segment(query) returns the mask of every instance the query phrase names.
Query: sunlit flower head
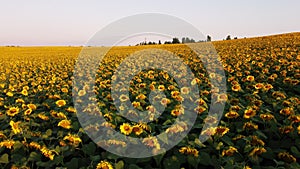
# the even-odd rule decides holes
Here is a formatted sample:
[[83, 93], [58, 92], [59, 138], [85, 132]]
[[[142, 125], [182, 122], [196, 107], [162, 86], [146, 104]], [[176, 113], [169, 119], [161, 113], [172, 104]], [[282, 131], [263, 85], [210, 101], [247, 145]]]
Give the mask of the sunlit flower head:
[[226, 118], [231, 119], [239, 117], [239, 114], [237, 112], [233, 111], [230, 111], [226, 113], [225, 116]]
[[66, 129], [70, 129], [71, 127], [71, 121], [66, 119], [62, 120], [58, 123], [58, 126], [62, 127]]
[[235, 152], [236, 153], [239, 151], [234, 147], [230, 146], [228, 149], [224, 150], [223, 150], [221, 155], [224, 156], [233, 156]]
[[179, 150], [179, 151], [181, 154], [192, 155], [196, 157], [198, 157], [199, 151], [197, 149], [188, 147], [181, 147]]
[[132, 128], [132, 132], [136, 135], [138, 136], [143, 133], [143, 128], [139, 126], [141, 125], [134, 125]]
[[21, 132], [22, 130], [19, 126], [19, 124], [22, 122], [18, 121], [20, 122], [15, 122], [11, 120], [9, 124], [10, 124], [12, 131], [13, 129], [14, 134], [17, 134]]
[[19, 108], [17, 107], [10, 107], [8, 111], [7, 109], [7, 112], [6, 112], [8, 116], [12, 116], [12, 117], [18, 114], [19, 112]]
[[101, 162], [97, 164], [96, 169], [114, 169], [111, 163], [110, 163], [106, 161], [101, 161]]
[[58, 100], [57, 102], [56, 100], [56, 104], [58, 107], [62, 107], [66, 105], [66, 101], [64, 100]]
[[256, 111], [251, 108], [249, 108], [245, 110], [244, 113], [244, 118], [248, 119], [256, 115]]
[[122, 133], [126, 135], [127, 135], [131, 134], [132, 130], [132, 126], [131, 125], [127, 123], [123, 123], [120, 127], [121, 134]]

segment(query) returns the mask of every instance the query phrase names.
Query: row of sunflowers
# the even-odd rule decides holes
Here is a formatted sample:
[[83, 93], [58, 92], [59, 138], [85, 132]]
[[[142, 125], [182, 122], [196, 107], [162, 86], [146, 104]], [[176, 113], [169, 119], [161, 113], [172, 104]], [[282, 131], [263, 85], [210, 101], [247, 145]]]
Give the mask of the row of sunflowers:
[[[96, 70], [95, 77], [77, 72], [79, 76], [83, 78], [82, 84], [74, 84], [74, 66], [83, 47], [1, 47], [0, 76], [0, 168], [80, 168], [117, 169], [128, 168], [132, 169], [147, 168], [235, 168], [239, 169], [278, 168], [300, 168], [299, 162], [300, 158], [300, 87], [299, 83], [300, 73], [300, 32], [291, 34], [213, 42], [215, 48], [225, 73], [225, 78], [218, 73], [207, 72], [204, 62], [210, 63], [214, 60], [203, 60], [194, 53], [188, 45], [181, 44], [171, 45], [158, 45], [127, 47], [112, 47]], [[156, 69], [149, 69], [143, 70], [133, 76], [129, 83], [129, 87], [125, 89], [117, 85], [115, 90], [120, 91], [120, 95], [116, 96], [111, 93], [114, 79], [125, 80], [118, 76], [115, 72], [119, 65], [131, 54], [137, 51], [154, 48], [170, 51], [179, 56], [192, 71], [194, 78], [190, 81], [180, 81], [198, 87], [200, 93], [191, 93], [191, 89], [187, 87], [180, 87], [174, 77], [167, 71]], [[142, 143], [155, 154], [162, 150], [161, 154], [145, 158], [126, 158], [106, 151], [105, 147], [111, 147], [122, 150], [128, 148], [126, 142], [116, 138], [98, 142], [91, 139], [87, 133], [96, 131], [104, 127], [111, 128], [125, 136], [142, 139]], [[170, 141], [164, 138], [156, 139], [156, 135], [164, 131], [168, 134], [179, 135], [189, 130], [188, 134], [174, 147], [164, 153], [161, 148]], [[106, 120], [100, 123], [95, 122], [88, 126], [80, 123], [77, 116], [80, 112], [95, 112], [91, 116], [102, 117]], [[208, 116], [213, 99], [225, 104], [220, 123], [217, 116]], [[147, 112], [143, 117], [150, 122], [136, 122], [126, 119], [120, 112], [133, 119], [141, 115], [133, 111], [128, 111], [128, 101], [135, 110]], [[172, 125], [176, 119], [194, 111], [198, 115], [192, 127], [190, 121], [182, 122]], [[218, 89], [211, 82], [211, 78], [226, 83], [226, 94], [214, 95]], [[191, 94], [197, 99], [191, 100], [197, 107], [182, 107], [186, 94]], [[74, 105], [82, 103], [94, 93], [96, 105], [86, 105], [79, 109]], [[151, 91], [158, 91], [166, 96], [149, 98]], [[154, 101], [165, 109], [161, 114], [157, 112]], [[204, 143], [199, 140], [199, 133], [210, 137]], [[204, 123], [219, 124], [201, 131]], [[95, 81], [95, 86], [85, 85], [86, 79]], [[115, 99], [119, 101], [117, 105], [113, 104]], [[129, 96], [122, 93], [128, 90]], [[92, 48], [87, 50], [102, 50]]]

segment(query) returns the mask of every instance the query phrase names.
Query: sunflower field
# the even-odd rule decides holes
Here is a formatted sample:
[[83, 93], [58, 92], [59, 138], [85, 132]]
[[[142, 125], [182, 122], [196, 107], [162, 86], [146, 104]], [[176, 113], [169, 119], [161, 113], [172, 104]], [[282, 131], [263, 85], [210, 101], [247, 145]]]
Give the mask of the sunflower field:
[[[85, 74], [80, 76], [95, 80], [95, 86], [90, 87], [82, 82], [81, 89], [74, 85], [74, 66], [83, 47], [0, 47], [0, 168], [68, 168], [127, 169], [158, 168], [173, 169], [210, 168], [247, 169], [300, 168], [300, 66], [300, 32], [264, 37], [229, 40], [212, 42], [220, 58], [225, 74], [225, 79], [221, 78], [227, 85], [226, 95], [212, 95], [213, 88], [210, 78], [221, 79], [217, 73], [208, 73], [198, 57], [188, 48], [184, 44], [152, 45], [145, 46], [113, 47], [102, 61], [93, 78]], [[142, 158], [127, 158], [116, 155], [102, 148], [106, 146], [112, 146], [116, 149], [126, 149], [127, 144], [117, 139], [112, 139], [96, 143], [87, 135], [86, 131], [96, 131], [102, 127], [109, 127], [125, 136], [143, 138], [143, 144], [154, 152], [162, 151], [161, 146], [169, 141], [152, 137], [164, 131], [169, 134], [176, 135], [188, 130], [189, 122], [172, 125], [176, 118], [188, 113], [181, 105], [184, 99], [183, 95], [190, 93], [190, 89], [186, 87], [179, 87], [173, 77], [167, 71], [152, 69], [144, 70], [134, 75], [129, 84], [129, 96], [121, 94], [118, 98], [120, 105], [113, 105], [112, 79], [120, 78], [113, 74], [122, 61], [133, 52], [150, 48], [154, 48], [171, 51], [179, 56], [194, 74], [194, 79], [187, 82], [193, 86], [197, 86], [199, 93], [193, 93], [197, 97], [193, 102], [197, 103], [197, 107], [190, 107], [191, 111], [195, 111], [197, 115], [196, 123], [192, 126], [187, 136], [182, 139], [176, 146], [161, 154], [152, 157]], [[102, 124], [96, 122], [88, 127], [82, 127], [77, 115], [80, 110], [90, 112], [95, 109], [94, 105], [88, 105], [79, 110], [74, 105], [88, 99], [91, 92], [96, 95], [97, 109], [96, 114], [106, 119]], [[146, 123], [133, 122], [119, 115], [120, 111], [133, 118], [140, 115], [132, 111], [126, 111], [126, 106], [122, 106], [122, 102], [130, 101], [133, 107], [139, 111], [150, 112], [144, 116], [152, 122]], [[225, 107], [219, 124], [217, 117], [207, 115], [214, 97], [219, 102], [225, 102]], [[152, 90], [157, 90], [165, 94], [165, 98], [153, 97], [154, 101], [165, 108], [160, 117], [150, 102], [149, 94]], [[198, 139], [204, 122], [218, 123], [218, 127], [210, 127], [201, 133], [209, 135], [209, 139], [203, 143]], [[74, 93], [78, 97], [83, 99], [74, 100]], [[120, 87], [119, 91], [126, 90]]]

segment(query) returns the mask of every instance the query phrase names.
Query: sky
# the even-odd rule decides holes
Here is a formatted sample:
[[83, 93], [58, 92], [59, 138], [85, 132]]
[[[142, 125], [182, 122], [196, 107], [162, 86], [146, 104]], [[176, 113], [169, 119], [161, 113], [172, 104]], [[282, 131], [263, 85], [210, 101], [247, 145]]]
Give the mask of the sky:
[[108, 1], [92, 0], [53, 0], [49, 1], [43, 0], [1, 0], [0, 11], [0, 46], [9, 45], [31, 46], [72, 45], [84, 45], [99, 31], [108, 25], [118, 20], [128, 16], [145, 13], [157, 13], [171, 15], [179, 18], [191, 24], [196, 28], [204, 35], [210, 35], [213, 40], [222, 40], [228, 35], [239, 38], [260, 36], [292, 32], [300, 32], [300, 24], [299, 20], [300, 12], [299, 8], [300, 4], [300, 0], [209, 0], [205, 1], [197, 0], [184, 1], [180, 0], [131, 0], [123, 1], [112, 0]]

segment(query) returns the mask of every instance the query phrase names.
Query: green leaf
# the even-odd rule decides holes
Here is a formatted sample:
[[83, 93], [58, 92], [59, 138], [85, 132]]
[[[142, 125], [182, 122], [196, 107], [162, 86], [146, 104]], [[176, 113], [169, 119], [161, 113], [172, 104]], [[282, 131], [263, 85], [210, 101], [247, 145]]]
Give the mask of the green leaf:
[[22, 147], [23, 145], [20, 141], [16, 141], [14, 145], [13, 146], [14, 150], [16, 150]]
[[278, 161], [274, 159], [272, 160], [277, 164], [275, 165], [281, 166], [279, 165], [284, 165], [286, 163], [282, 161]]
[[300, 153], [296, 147], [294, 146], [292, 146], [291, 149], [291, 151], [293, 154], [294, 155], [298, 158], [300, 158]]
[[66, 167], [69, 168], [75, 168], [73, 169], [78, 168], [78, 159], [77, 158], [73, 158], [71, 161], [66, 163]]
[[124, 167], [124, 162], [122, 160], [120, 161], [119, 162], [115, 164], [115, 168], [118, 169], [123, 169]]
[[39, 154], [35, 152], [31, 152], [29, 156], [28, 161], [40, 161], [41, 159], [41, 154]]
[[45, 134], [48, 136], [51, 136], [52, 134], [52, 130], [50, 129], [48, 129]]
[[169, 124], [173, 124], [173, 122], [169, 119], [165, 121], [162, 125], [164, 126]]
[[101, 157], [100, 155], [95, 155], [97, 156], [91, 156], [91, 160], [94, 161], [98, 161], [102, 158]]
[[7, 163], [5, 164], [9, 163], [9, 155], [7, 154], [3, 154], [0, 158], [0, 163]]
[[229, 137], [225, 135], [225, 136], [222, 137], [221, 140], [228, 145], [233, 146], [234, 145], [230, 137]]
[[157, 155], [153, 157], [155, 161], [157, 166], [160, 166], [161, 162], [161, 161], [163, 158], [165, 154], [166, 153], [162, 153], [162, 154]]
[[174, 169], [173, 168], [175, 169], [180, 168], [180, 164], [179, 160], [175, 159], [173, 158], [175, 157], [176, 158], [176, 156], [172, 156], [174, 157], [169, 158], [165, 158], [163, 162], [164, 168], [170, 169], [168, 168], [172, 169], [170, 168]]
[[134, 164], [130, 164], [128, 167], [128, 169], [143, 169], [138, 166]]
[[167, 144], [168, 144], [168, 138], [166, 133], [163, 133], [159, 135], [158, 138], [163, 142]]
[[262, 132], [258, 130], [256, 130], [255, 133], [259, 136], [265, 139], [267, 139], [267, 136]]
[[201, 142], [200, 139], [196, 138], [194, 142], [199, 146], [202, 148], [202, 147], [206, 147], [206, 145]]
[[211, 159], [211, 158], [208, 153], [204, 152], [200, 152], [199, 155], [198, 159], [199, 157], [199, 163], [203, 165], [207, 165], [205, 166], [210, 165], [212, 164]]
[[199, 159], [194, 157], [195, 156], [188, 156], [187, 159], [188, 163], [192, 165], [194, 169], [195, 168], [199, 168], [197, 167], [199, 163]]
[[88, 144], [83, 145], [82, 150], [85, 154], [92, 155], [93, 155], [96, 149], [96, 147], [94, 143], [92, 142], [91, 142]]

